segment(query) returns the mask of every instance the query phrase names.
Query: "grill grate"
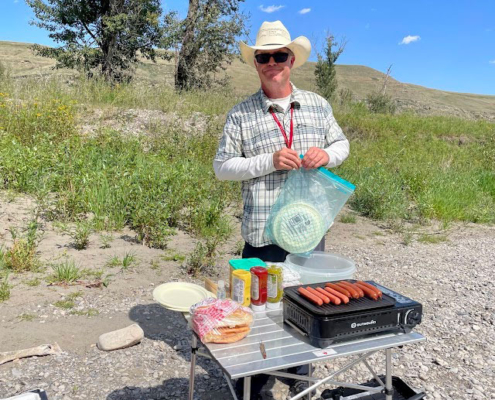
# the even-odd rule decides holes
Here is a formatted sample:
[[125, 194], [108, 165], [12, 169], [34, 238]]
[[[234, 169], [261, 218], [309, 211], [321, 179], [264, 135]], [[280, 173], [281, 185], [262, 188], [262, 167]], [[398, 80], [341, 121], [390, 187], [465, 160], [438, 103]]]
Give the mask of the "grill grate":
[[[318, 316], [331, 316], [341, 314], [347, 314], [356, 312], [395, 306], [395, 299], [389, 296], [384, 293], [381, 299], [377, 301], [371, 299], [367, 297], [363, 297], [359, 299], [351, 299], [348, 304], [335, 305], [330, 303], [319, 306], [307, 300], [297, 292], [299, 287], [307, 288], [308, 286], [314, 288], [318, 287], [325, 288], [325, 282], [321, 283], [303, 285], [288, 287], [284, 289], [284, 295], [303, 308]], [[347, 280], [350, 282], [355, 282], [355, 280]]]

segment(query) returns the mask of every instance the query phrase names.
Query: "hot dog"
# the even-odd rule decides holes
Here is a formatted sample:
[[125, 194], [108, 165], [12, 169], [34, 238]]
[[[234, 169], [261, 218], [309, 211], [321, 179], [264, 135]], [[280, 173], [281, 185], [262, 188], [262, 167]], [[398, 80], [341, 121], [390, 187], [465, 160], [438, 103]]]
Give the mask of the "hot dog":
[[353, 299], [358, 299], [360, 298], [359, 292], [352, 286], [346, 282], [344, 281], [340, 281], [336, 283], [339, 286], [344, 288], [349, 291]]
[[375, 291], [378, 296], [379, 297], [381, 298], [382, 297], [382, 293], [378, 288], [373, 285], [363, 281], [358, 281], [355, 283], [358, 283], [367, 287], [370, 289]]
[[361, 289], [366, 295], [366, 296], [371, 298], [376, 301], [379, 298], [377, 293], [373, 290], [357, 282], [354, 285]]
[[328, 300], [328, 302], [330, 302], [330, 298], [328, 296], [327, 292], [326, 292], [322, 289], [318, 287], [314, 289], [319, 292], [322, 296], [325, 296]]
[[323, 294], [311, 287], [306, 287], [306, 288], [309, 292], [322, 299], [325, 304], [329, 304], [330, 302], [330, 298], [325, 294]]
[[326, 293], [324, 294], [329, 297], [330, 301], [335, 305], [340, 305], [342, 301], [341, 300], [340, 298], [331, 293], [320, 288], [319, 289], [321, 290]]
[[344, 304], [347, 304], [349, 301], [349, 297], [343, 294], [338, 291], [333, 289], [330, 287], [326, 286], [325, 289], [327, 292], [341, 299]]
[[320, 306], [323, 304], [323, 300], [320, 298], [316, 296], [307, 290], [301, 287], [299, 289], [298, 287], [298, 292], [305, 298], [310, 301]]
[[341, 293], [347, 297], [350, 298], [352, 297], [348, 290], [344, 288], [333, 283], [326, 283], [325, 286], [328, 287], [329, 287]]
[[340, 281], [345, 284], [346, 287], [351, 287], [355, 289], [357, 291], [360, 298], [363, 297], [364, 297], [364, 292], [358, 287], [352, 283], [347, 281]]

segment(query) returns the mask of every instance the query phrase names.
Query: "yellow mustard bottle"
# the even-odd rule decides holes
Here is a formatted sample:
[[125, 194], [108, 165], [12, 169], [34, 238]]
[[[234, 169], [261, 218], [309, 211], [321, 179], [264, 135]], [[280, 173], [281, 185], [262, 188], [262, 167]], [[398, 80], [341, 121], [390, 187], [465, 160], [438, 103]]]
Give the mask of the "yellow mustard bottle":
[[266, 307], [269, 309], [277, 309], [280, 307], [280, 303], [283, 293], [282, 282], [283, 284], [283, 271], [282, 267], [275, 265], [269, 265], [267, 269], [268, 274], [267, 285], [267, 302]]
[[250, 306], [251, 286], [251, 273], [248, 271], [239, 269], [232, 272], [232, 281], [231, 296], [232, 300], [236, 301], [244, 306], [248, 307]]

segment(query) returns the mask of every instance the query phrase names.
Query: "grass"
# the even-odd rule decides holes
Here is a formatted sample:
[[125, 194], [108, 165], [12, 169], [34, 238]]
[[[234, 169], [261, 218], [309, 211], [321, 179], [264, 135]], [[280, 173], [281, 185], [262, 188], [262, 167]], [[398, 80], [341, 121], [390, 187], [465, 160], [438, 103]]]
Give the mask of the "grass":
[[122, 268], [123, 270], [127, 270], [136, 260], [136, 258], [135, 254], [127, 251], [122, 260]]
[[165, 261], [172, 261], [182, 263], [186, 258], [187, 257], [179, 252], [174, 252], [176, 251], [172, 252], [169, 252], [161, 256], [161, 259]]
[[75, 305], [74, 301], [70, 300], [60, 300], [54, 303], [54, 305], [55, 307], [65, 309], [72, 309]]
[[24, 272], [29, 271], [34, 272], [39, 270], [40, 264], [36, 256], [36, 249], [40, 236], [38, 232], [38, 223], [36, 219], [30, 221], [22, 234], [17, 231], [17, 229], [9, 228], [13, 241], [13, 243], [11, 247], [5, 251], [0, 248], [0, 267], [15, 272]]
[[448, 236], [441, 234], [422, 234], [417, 238], [418, 242], [429, 244], [436, 244], [444, 242], [448, 240]]
[[11, 286], [8, 283], [8, 275], [7, 275], [1, 280], [0, 281], [0, 302], [2, 302], [8, 300], [10, 297], [10, 290]]
[[[68, 86], [59, 78], [14, 80], [5, 72], [0, 77], [0, 188], [13, 192], [32, 194], [37, 198], [43, 215], [60, 224], [76, 225], [79, 230], [73, 242], [81, 248], [87, 247], [90, 228], [82, 221], [91, 221], [91, 230], [110, 231], [127, 227], [133, 229], [139, 241], [150, 247], [166, 249], [170, 237], [180, 228], [199, 240], [196, 249], [184, 260], [189, 273], [196, 275], [214, 267], [219, 245], [232, 235], [228, 210], [237, 210], [241, 201], [239, 183], [217, 181], [211, 166], [223, 126], [225, 113], [241, 98], [232, 91], [176, 93], [169, 88], [138, 84], [110, 86], [101, 81], [77, 79]], [[336, 118], [351, 142], [351, 154], [344, 164], [333, 171], [356, 185], [356, 191], [348, 202], [353, 212], [378, 220], [396, 220], [422, 223], [434, 219], [447, 224], [453, 221], [495, 223], [495, 124], [484, 121], [471, 121], [450, 117], [423, 117], [409, 113], [390, 115], [370, 113], [363, 102], [334, 107]], [[173, 113], [186, 119], [201, 112], [205, 126], [191, 133], [183, 130], [179, 124], [165, 124], [159, 121], [147, 121], [151, 131], [146, 135], [131, 135], [109, 129], [102, 129], [91, 135], [78, 136], [78, 125], [95, 107], [104, 110], [145, 109]], [[13, 247], [5, 251], [4, 262], [13, 272], [36, 269], [35, 250], [27, 235], [16, 237]], [[67, 266], [56, 279], [60, 282], [73, 282], [79, 271]], [[111, 261], [126, 269], [135, 261], [129, 256]], [[352, 223], [352, 216], [342, 215], [343, 222]]]
[[86, 222], [77, 223], [74, 229], [71, 233], [71, 236], [74, 242], [75, 249], [80, 250], [86, 249], [89, 243], [89, 236], [92, 231], [91, 225]]
[[86, 310], [71, 310], [70, 313], [71, 315], [75, 315], [82, 316], [91, 317], [99, 315], [99, 311], [98, 310], [93, 308], [90, 308]]
[[124, 256], [123, 256], [121, 260], [118, 256], [114, 256], [109, 260], [107, 261], [106, 266], [109, 267], [121, 267], [122, 270], [127, 270], [131, 265], [135, 263], [137, 259], [135, 254], [132, 252], [126, 252]]
[[38, 278], [33, 278], [33, 279], [25, 281], [24, 283], [28, 286], [33, 287], [39, 286], [41, 284], [41, 280]]
[[340, 222], [345, 223], [352, 223], [352, 224], [356, 223], [356, 216], [353, 214], [349, 213], [345, 213], [340, 216]]
[[25, 321], [29, 322], [33, 321], [36, 317], [36, 316], [37, 315], [24, 313], [20, 315], [19, 314], [18, 319], [21, 321]]
[[82, 277], [82, 273], [73, 260], [67, 260], [53, 266], [53, 273], [48, 279], [49, 283], [66, 284], [70, 284], [75, 282]]
[[111, 234], [100, 234], [99, 239], [100, 237], [101, 245], [100, 247], [103, 249], [106, 249], [111, 247], [111, 243], [114, 239], [113, 235]]

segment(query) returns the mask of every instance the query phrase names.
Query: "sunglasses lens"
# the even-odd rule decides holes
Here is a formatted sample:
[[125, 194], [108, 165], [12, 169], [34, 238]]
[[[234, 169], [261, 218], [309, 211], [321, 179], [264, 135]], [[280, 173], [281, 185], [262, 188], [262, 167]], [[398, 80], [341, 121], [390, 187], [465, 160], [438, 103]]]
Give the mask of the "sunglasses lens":
[[264, 54], [259, 54], [255, 55], [256, 61], [260, 64], [265, 64], [269, 62], [271, 55], [272, 54], [262, 53]]
[[257, 63], [261, 64], [265, 64], [269, 62], [271, 57], [273, 56], [275, 62], [278, 63], [282, 63], [286, 61], [287, 61], [289, 53], [278, 52], [273, 54], [268, 53], [264, 53], [255, 55], [255, 56]]
[[287, 61], [288, 57], [288, 53], [280, 53], [282, 52], [278, 53], [273, 54], [273, 55], [275, 62], [279, 63], [283, 63], [283, 62]]

